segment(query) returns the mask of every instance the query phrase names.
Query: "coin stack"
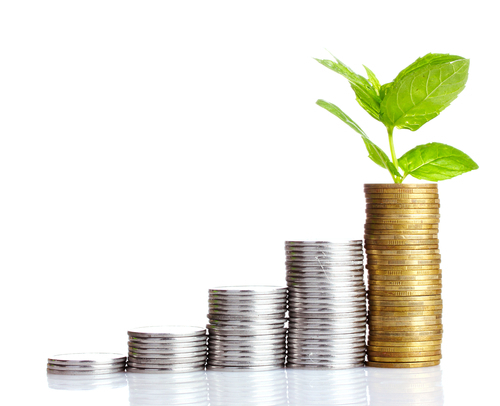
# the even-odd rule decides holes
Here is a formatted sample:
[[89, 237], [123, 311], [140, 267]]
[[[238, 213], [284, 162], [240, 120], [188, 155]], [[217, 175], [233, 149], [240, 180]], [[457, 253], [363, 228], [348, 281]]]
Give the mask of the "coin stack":
[[200, 327], [182, 326], [150, 326], [132, 329], [128, 331], [129, 339], [129, 353], [127, 367], [127, 372], [144, 373], [161, 373], [192, 372], [205, 369], [207, 350], [207, 343], [206, 330]]
[[320, 241], [289, 241], [285, 242], [287, 279], [289, 294], [289, 322], [287, 367], [296, 368], [310, 368], [343, 369], [363, 366], [365, 357], [366, 321], [366, 290], [363, 278], [363, 253], [362, 240], [335, 243]]
[[67, 354], [59, 354], [48, 358], [47, 368], [47, 372], [51, 374], [64, 375], [90, 375], [94, 376], [112, 374], [125, 371], [126, 356], [120, 354], [110, 353], [69, 353]]
[[368, 366], [392, 368], [406, 368], [438, 365], [441, 359], [442, 325], [441, 272], [438, 239], [439, 213], [439, 200], [437, 184], [365, 184], [366, 206], [365, 243], [369, 285], [368, 295], [369, 301], [369, 321]]
[[207, 365], [207, 369], [228, 371], [235, 370], [270, 370], [284, 367], [286, 352], [286, 339], [285, 316], [287, 305], [287, 287], [271, 286], [229, 286], [209, 289], [209, 322], [207, 326], [209, 335], [209, 351]]

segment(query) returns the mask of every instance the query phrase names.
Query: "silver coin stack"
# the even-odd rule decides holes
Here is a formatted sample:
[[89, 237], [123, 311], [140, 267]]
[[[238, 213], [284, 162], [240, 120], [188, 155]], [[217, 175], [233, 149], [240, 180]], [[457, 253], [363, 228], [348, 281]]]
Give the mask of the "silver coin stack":
[[335, 243], [320, 241], [289, 241], [285, 242], [287, 279], [289, 294], [289, 322], [287, 367], [296, 368], [310, 368], [343, 369], [363, 366], [365, 358], [366, 320], [367, 315], [366, 290], [363, 275], [363, 253], [362, 240]]
[[128, 331], [129, 339], [128, 345], [129, 349], [127, 372], [142, 373], [163, 373], [190, 372], [204, 370], [207, 356], [207, 342], [206, 329], [200, 327], [182, 326], [149, 326], [132, 329]]
[[69, 353], [67, 354], [59, 354], [48, 358], [47, 368], [47, 372], [51, 374], [62, 375], [104, 375], [117, 373], [125, 370], [126, 358], [123, 354], [107, 353]]
[[207, 365], [207, 370], [270, 370], [284, 367], [286, 352], [286, 338], [285, 317], [287, 306], [287, 287], [271, 286], [234, 286], [209, 289], [209, 324], [207, 325], [209, 337], [209, 351]]

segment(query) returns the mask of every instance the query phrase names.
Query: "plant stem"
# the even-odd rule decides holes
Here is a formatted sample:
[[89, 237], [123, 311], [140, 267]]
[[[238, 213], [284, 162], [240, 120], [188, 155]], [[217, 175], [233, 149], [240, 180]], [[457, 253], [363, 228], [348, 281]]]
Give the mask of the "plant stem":
[[[398, 161], [397, 159], [393, 141], [393, 132], [394, 128], [392, 127], [387, 127], [388, 134], [389, 138], [390, 149], [391, 153], [392, 161], [397, 171], [399, 172], [399, 168]], [[395, 179], [395, 183], [402, 183], [402, 179]]]

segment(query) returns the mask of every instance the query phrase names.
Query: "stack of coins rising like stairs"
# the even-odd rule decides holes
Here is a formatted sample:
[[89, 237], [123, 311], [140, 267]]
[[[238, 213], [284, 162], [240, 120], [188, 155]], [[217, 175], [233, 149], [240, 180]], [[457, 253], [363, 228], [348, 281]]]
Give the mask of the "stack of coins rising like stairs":
[[207, 366], [207, 370], [224, 370], [253, 371], [278, 369], [284, 367], [286, 354], [286, 338], [285, 317], [287, 306], [287, 287], [256, 285], [258, 286], [235, 286], [214, 288], [209, 290], [209, 322], [207, 326], [209, 335], [209, 352]]
[[289, 294], [289, 326], [287, 368], [328, 369], [343, 369], [363, 366], [365, 358], [366, 318], [366, 290], [363, 278], [363, 249], [361, 240], [334, 243], [322, 241], [289, 241], [285, 242], [287, 279]]
[[368, 292], [369, 306], [369, 319], [368, 366], [395, 368], [405, 368], [431, 366], [439, 364], [441, 357], [442, 327], [442, 306], [441, 291], [442, 287], [438, 239], [439, 207], [438, 189], [436, 184], [365, 184], [366, 206], [365, 243], [369, 286]]

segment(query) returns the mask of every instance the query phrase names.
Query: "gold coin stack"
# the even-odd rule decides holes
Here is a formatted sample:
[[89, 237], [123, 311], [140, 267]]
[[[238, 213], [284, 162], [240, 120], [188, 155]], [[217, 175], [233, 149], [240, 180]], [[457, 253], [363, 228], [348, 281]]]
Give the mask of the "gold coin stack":
[[439, 202], [437, 184], [365, 184], [366, 209], [365, 242], [368, 276], [369, 329], [368, 340], [368, 367], [403, 368], [422, 367], [438, 365], [441, 359], [442, 327], [442, 302], [441, 293], [442, 285], [438, 239], [439, 213]]

